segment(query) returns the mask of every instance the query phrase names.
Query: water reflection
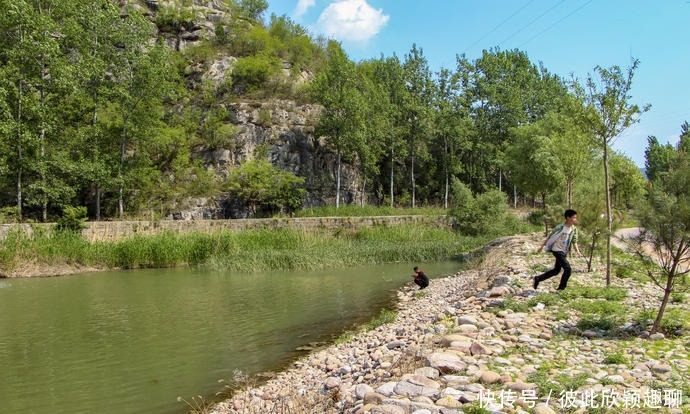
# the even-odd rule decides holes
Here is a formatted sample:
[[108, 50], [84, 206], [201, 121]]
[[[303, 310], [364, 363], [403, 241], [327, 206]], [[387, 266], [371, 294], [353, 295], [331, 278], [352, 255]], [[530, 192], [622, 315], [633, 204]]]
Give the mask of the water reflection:
[[[354, 323], [368, 320], [393, 299], [393, 290], [410, 281], [411, 263], [319, 272], [275, 272], [250, 274], [220, 273], [188, 269], [173, 269], [117, 272], [43, 279], [26, 279], [0, 282], [0, 396], [3, 412], [22, 413], [178, 413], [187, 411], [177, 400], [178, 395], [187, 398], [200, 394], [212, 397], [219, 388], [218, 379], [231, 379], [235, 370], [250, 374], [282, 368], [301, 353], [295, 349], [313, 342], [327, 340]], [[425, 271], [432, 276], [453, 273], [460, 266], [456, 263], [424, 264]]]

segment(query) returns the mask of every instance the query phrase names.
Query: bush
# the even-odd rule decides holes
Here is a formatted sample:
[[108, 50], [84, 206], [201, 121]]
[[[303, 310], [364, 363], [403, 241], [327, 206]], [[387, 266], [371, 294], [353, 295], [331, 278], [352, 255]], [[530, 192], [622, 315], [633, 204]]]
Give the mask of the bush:
[[615, 353], [606, 356], [603, 361], [604, 364], [627, 364], [628, 362], [627, 358], [623, 355], [619, 353]]
[[474, 196], [469, 188], [457, 179], [453, 183], [453, 195], [455, 206], [450, 212], [451, 217], [455, 220], [455, 228], [464, 234], [470, 235], [489, 234], [500, 232], [506, 228], [507, 206], [507, 199], [505, 193], [498, 190], [491, 190], [485, 193]]
[[68, 206], [63, 209], [63, 213], [57, 222], [57, 229], [61, 231], [67, 231], [78, 232], [87, 227], [85, 225], [87, 213], [87, 208], [82, 206], [76, 207]]
[[280, 66], [276, 58], [261, 54], [254, 56], [249, 56], [238, 60], [233, 67], [232, 76], [233, 87], [236, 93], [241, 94], [258, 90], [265, 86], [270, 77], [278, 73]]
[[18, 208], [15, 206], [7, 206], [9, 207], [4, 207], [0, 209], [0, 223], [9, 223], [18, 221]]
[[537, 226], [543, 226], [546, 215], [546, 214], [543, 210], [541, 210], [532, 212], [528, 215], [528, 219], [529, 223], [530, 223]]
[[364, 330], [372, 330], [380, 326], [394, 322], [397, 316], [397, 312], [392, 311], [384, 309], [382, 309], [377, 317], [373, 318], [369, 323], [364, 326]]
[[597, 329], [607, 331], [611, 330], [615, 328], [621, 324], [621, 319], [617, 316], [613, 316], [609, 315], [605, 316], [591, 314], [583, 315], [579, 322], [577, 323], [577, 327], [582, 330], [588, 330]]

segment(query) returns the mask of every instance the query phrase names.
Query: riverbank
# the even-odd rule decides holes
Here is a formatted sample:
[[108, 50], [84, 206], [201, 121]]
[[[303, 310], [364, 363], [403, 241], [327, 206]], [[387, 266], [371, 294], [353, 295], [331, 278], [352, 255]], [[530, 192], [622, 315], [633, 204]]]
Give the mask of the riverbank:
[[186, 266], [196, 266], [240, 272], [280, 270], [311, 270], [346, 267], [360, 264], [406, 262], [428, 262], [455, 258], [486, 243], [491, 236], [472, 237], [460, 235], [449, 228], [430, 224], [402, 224], [393, 226], [381, 225], [362, 228], [309, 229], [283, 229], [181, 233], [165, 232], [153, 235], [137, 235], [117, 240], [90, 242], [79, 234], [67, 232], [57, 232], [53, 235], [12, 233], [0, 243], [0, 277], [19, 277], [48, 276], [117, 269], [160, 268]]
[[343, 341], [297, 361], [292, 368], [260, 386], [248, 386], [212, 408], [196, 410], [218, 414], [241, 413], [300, 413], [304, 412], [402, 414], [503, 412], [507, 413], [604, 412], [658, 412], [681, 413], [690, 411], [690, 345], [687, 322], [690, 311], [687, 300], [679, 297], [670, 307], [664, 334], [649, 335], [650, 320], [659, 302], [661, 291], [634, 272], [628, 258], [620, 257], [612, 288], [603, 288], [604, 278], [600, 271], [584, 274], [585, 264], [575, 260], [573, 276], [567, 290], [555, 293], [557, 278], [542, 283], [536, 292], [531, 287], [531, 276], [552, 265], [550, 256], [533, 254], [541, 240], [541, 235], [507, 237], [492, 245], [479, 268], [442, 279], [432, 279], [431, 286], [422, 292], [408, 286], [398, 292], [399, 307], [395, 321], [345, 337]]

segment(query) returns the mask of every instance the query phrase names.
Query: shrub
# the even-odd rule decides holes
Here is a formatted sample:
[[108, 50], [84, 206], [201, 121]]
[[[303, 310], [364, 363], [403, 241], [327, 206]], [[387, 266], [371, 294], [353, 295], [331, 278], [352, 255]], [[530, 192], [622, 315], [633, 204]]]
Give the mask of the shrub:
[[455, 206], [450, 212], [451, 217], [455, 220], [455, 228], [464, 234], [470, 235], [489, 234], [499, 232], [504, 229], [506, 225], [507, 201], [505, 193], [498, 190], [491, 190], [485, 193], [474, 196], [469, 188], [457, 179], [453, 183], [453, 197]]
[[7, 206], [9, 207], [4, 207], [0, 209], [0, 223], [7, 223], [14, 222], [18, 221], [18, 208], [15, 206]]
[[628, 362], [627, 358], [623, 355], [620, 353], [614, 353], [606, 356], [603, 361], [604, 364], [627, 364]]
[[591, 286], [590, 287], [574, 286], [573, 287], [560, 292], [560, 295], [566, 299], [584, 298], [591, 299], [603, 299], [611, 301], [620, 301], [627, 297], [627, 291], [623, 288], [611, 286], [605, 287], [604, 288]]
[[233, 68], [232, 75], [232, 81], [235, 92], [239, 94], [256, 91], [262, 88], [266, 83], [270, 77], [278, 73], [280, 66], [277, 59], [263, 54], [254, 56], [250, 56], [237, 60]]
[[87, 212], [87, 208], [82, 206], [76, 207], [68, 206], [63, 209], [63, 213], [57, 222], [57, 229], [61, 231], [69, 231], [78, 232], [85, 228], [85, 224]]
[[672, 336], [676, 335], [678, 331], [683, 329], [687, 327], [688, 313], [683, 311], [682, 309], [668, 309], [665, 313], [661, 322], [660, 327], [660, 331], [667, 336]]
[[583, 313], [606, 315], [621, 315], [626, 313], [628, 309], [619, 303], [602, 300], [590, 300], [581, 298], [571, 303], [571, 307]]
[[608, 331], [613, 329], [621, 323], [620, 317], [615, 316], [606, 316], [591, 314], [587, 314], [582, 316], [580, 320], [577, 324], [577, 327], [582, 330], [586, 330], [597, 329], [601, 330]]
[[369, 323], [364, 326], [364, 330], [372, 330], [380, 326], [390, 323], [394, 322], [397, 316], [397, 312], [391, 311], [386, 309], [382, 309], [377, 317], [373, 318]]

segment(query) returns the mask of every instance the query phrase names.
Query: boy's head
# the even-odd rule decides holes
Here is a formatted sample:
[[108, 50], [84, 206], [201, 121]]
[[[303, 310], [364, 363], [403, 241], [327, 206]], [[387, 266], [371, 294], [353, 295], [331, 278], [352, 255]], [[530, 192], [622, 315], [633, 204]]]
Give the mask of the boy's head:
[[577, 222], [577, 213], [575, 210], [569, 209], [565, 211], [564, 216], [567, 224], [573, 224]]
[[418, 267], [416, 265], [413, 269], [415, 272], [418, 271]]

